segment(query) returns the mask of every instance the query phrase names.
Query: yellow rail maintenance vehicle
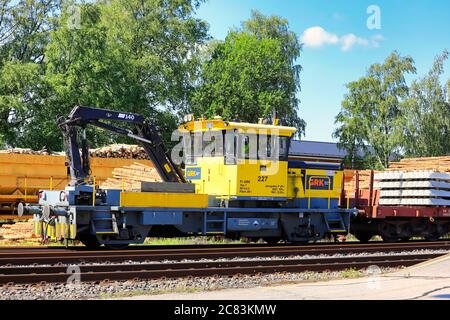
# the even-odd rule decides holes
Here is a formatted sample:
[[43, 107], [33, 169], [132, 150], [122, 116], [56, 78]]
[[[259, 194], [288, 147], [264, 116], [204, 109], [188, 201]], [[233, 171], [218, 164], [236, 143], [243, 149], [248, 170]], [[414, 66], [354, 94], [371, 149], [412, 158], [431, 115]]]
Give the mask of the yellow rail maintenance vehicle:
[[[247, 238], [253, 241], [262, 239], [274, 245], [281, 240], [292, 243], [314, 241], [330, 236], [344, 235], [348, 233], [351, 216], [356, 210], [339, 207], [343, 178], [341, 165], [288, 160], [289, 145], [297, 129], [279, 125], [276, 118], [271, 125], [261, 122], [257, 124], [224, 121], [220, 116], [210, 120], [189, 118], [177, 129], [181, 141], [171, 152], [166, 149], [158, 133], [157, 127], [140, 115], [86, 107], [75, 107], [67, 119], [61, 120], [60, 125], [64, 133], [67, 157], [70, 165], [72, 181], [63, 191], [43, 191], [47, 198], [40, 200], [39, 206], [28, 206], [19, 209], [34, 213], [38, 233], [45, 239], [49, 237], [48, 229], [59, 240], [79, 239], [88, 246], [124, 247], [131, 243], [142, 243], [146, 236], [157, 237], [220, 235], [230, 238]], [[81, 155], [78, 146], [77, 128], [85, 129], [88, 124], [96, 126], [140, 141], [164, 182], [142, 183], [140, 190], [133, 192], [121, 190], [99, 190], [89, 180], [89, 160], [86, 156], [87, 142], [83, 134], [81, 142]], [[110, 125], [100, 120], [113, 120], [134, 124], [134, 131]], [[183, 161], [184, 173], [179, 167]]]

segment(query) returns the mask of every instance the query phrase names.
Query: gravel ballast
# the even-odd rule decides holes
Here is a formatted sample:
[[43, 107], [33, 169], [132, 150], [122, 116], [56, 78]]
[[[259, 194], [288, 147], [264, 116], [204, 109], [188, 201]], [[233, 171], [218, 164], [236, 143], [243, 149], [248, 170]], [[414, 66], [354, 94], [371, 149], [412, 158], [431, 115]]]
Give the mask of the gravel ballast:
[[[324, 272], [278, 273], [251, 275], [244, 275], [208, 277], [195, 277], [171, 279], [162, 279], [131, 281], [118, 281], [103, 283], [53, 284], [0, 286], [0, 300], [57, 300], [125, 298], [137, 295], [153, 295], [165, 293], [217, 290], [229, 288], [247, 288], [286, 283], [296, 283], [304, 281], [321, 281], [378, 274], [398, 270], [398, 268], [387, 268], [369, 267], [368, 269]], [[172, 260], [156, 261], [126, 261], [116, 264], [127, 264], [164, 263], [171, 264], [179, 262], [221, 262], [242, 260], [279, 260], [328, 258], [372, 256], [435, 254], [446, 254], [449, 250], [439, 250], [423, 249], [419, 250], [394, 252], [384, 252], [337, 254], [304, 255], [281, 257], [277, 256], [271, 257], [244, 257], [213, 259], [186, 259], [179, 261]], [[93, 265], [112, 264], [107, 262], [99, 263], [81, 263], [78, 265]]]
[[[95, 284], [91, 283], [69, 284], [21, 285], [20, 286], [0, 287], [0, 299], [5, 300], [54, 300], [93, 299], [130, 298], [135, 295], [152, 295], [173, 292], [188, 292], [217, 290], [229, 288], [247, 288], [287, 283], [292, 283], [306, 281], [323, 281], [335, 279], [365, 276], [374, 274], [372, 269], [326, 272], [279, 273], [255, 275], [238, 275], [231, 277], [199, 277], [172, 279], [163, 279], [144, 281], [136, 281], [114, 282]], [[396, 268], [382, 268], [376, 270], [382, 273], [391, 272], [399, 269]]]

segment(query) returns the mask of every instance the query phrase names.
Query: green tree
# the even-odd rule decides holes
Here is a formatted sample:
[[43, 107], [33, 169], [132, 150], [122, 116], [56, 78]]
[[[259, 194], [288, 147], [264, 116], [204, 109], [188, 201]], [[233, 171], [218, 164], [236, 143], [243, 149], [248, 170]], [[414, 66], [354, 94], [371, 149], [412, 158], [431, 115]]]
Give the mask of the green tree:
[[[201, 1], [189, 0], [113, 0], [81, 3], [77, 1], [65, 1], [60, 14], [49, 34], [50, 40], [43, 49], [45, 58], [41, 67], [44, 72], [39, 87], [43, 91], [33, 97], [40, 97], [38, 106], [27, 106], [27, 126], [13, 128], [12, 136], [16, 145], [37, 148], [47, 147], [52, 150], [62, 150], [61, 134], [56, 125], [56, 118], [67, 114], [76, 105], [87, 105], [136, 112], [152, 118], [156, 124], [160, 124], [165, 133], [174, 130], [176, 116], [186, 111], [191, 89], [198, 74], [197, 50], [208, 38], [207, 32], [208, 26], [204, 21], [194, 17], [194, 13]], [[94, 145], [125, 140], [91, 129], [88, 133]], [[80, 19], [76, 18], [79, 11]]]
[[446, 50], [437, 56], [431, 69], [426, 76], [421, 79], [413, 81], [408, 98], [405, 102], [402, 107], [404, 131], [404, 142], [403, 146], [404, 152], [406, 157], [437, 156], [446, 155], [450, 154], [450, 104], [448, 98], [448, 89], [445, 85], [441, 84], [441, 80], [444, 70], [444, 64], [448, 57], [448, 51]]
[[358, 80], [347, 84], [349, 93], [345, 95], [340, 112], [336, 118], [337, 128], [334, 133], [334, 137], [338, 138], [341, 145], [354, 155], [357, 147], [364, 146], [370, 147], [378, 163], [384, 167], [388, 167], [389, 159], [398, 153], [403, 141], [403, 135], [400, 129], [401, 117], [400, 103], [406, 99], [408, 92], [408, 87], [405, 80], [405, 75], [416, 72], [413, 59], [409, 57], [402, 57], [396, 51], [386, 58], [383, 64], [374, 64], [370, 66], [366, 75]]
[[361, 113], [359, 101], [362, 98], [361, 87], [358, 86], [346, 85], [350, 92], [346, 95], [346, 99], [342, 103], [342, 110], [336, 117], [335, 123], [339, 123], [340, 125], [333, 134], [333, 136], [339, 138], [338, 147], [347, 151], [347, 155], [344, 159], [345, 168], [359, 169], [370, 168], [376, 168], [379, 163], [373, 155], [372, 151], [366, 144], [364, 138], [364, 120], [353, 115]]
[[296, 95], [300, 89], [299, 77], [301, 68], [296, 62], [301, 52], [301, 46], [295, 33], [289, 30], [288, 20], [273, 16], [267, 17], [253, 10], [251, 19], [243, 23], [241, 29], [230, 31], [223, 43], [214, 42], [213, 48], [209, 48], [210, 56], [202, 65], [201, 81], [192, 99], [192, 111], [197, 115], [204, 115], [210, 117], [219, 115], [228, 120], [238, 119], [242, 121], [257, 122], [259, 118], [270, 118], [276, 111], [285, 124], [297, 127], [300, 133], [304, 132], [305, 122], [298, 117], [299, 101]]
[[54, 0], [23, 0], [19, 1], [5, 0], [0, 0], [0, 145], [5, 144], [14, 146], [19, 145], [18, 136], [32, 117], [32, 110], [41, 107], [42, 95], [45, 91], [42, 81], [43, 73], [44, 50], [49, 40], [49, 32], [53, 26], [53, 20], [60, 7], [60, 1]]

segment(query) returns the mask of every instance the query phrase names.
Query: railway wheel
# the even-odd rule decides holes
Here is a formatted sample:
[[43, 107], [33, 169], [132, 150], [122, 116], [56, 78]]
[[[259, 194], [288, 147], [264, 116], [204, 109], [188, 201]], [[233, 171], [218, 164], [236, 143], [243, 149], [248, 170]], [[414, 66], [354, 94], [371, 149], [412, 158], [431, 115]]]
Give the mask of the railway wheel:
[[280, 240], [280, 238], [276, 237], [264, 237], [263, 240], [269, 245], [274, 245], [278, 244], [278, 243]]
[[302, 245], [308, 245], [309, 243], [309, 241], [293, 241], [295, 242], [290, 242], [290, 244], [301, 246]]
[[389, 243], [394, 243], [399, 241], [400, 239], [398, 237], [387, 235], [381, 235], [382, 238], [384, 242]]
[[431, 242], [436, 241], [440, 239], [440, 236], [438, 235], [428, 235], [424, 237], [426, 241], [430, 241]]
[[105, 246], [107, 249], [116, 250], [121, 250], [125, 249], [130, 245], [128, 244], [105, 244]]
[[79, 234], [78, 237], [81, 242], [87, 247], [93, 249], [98, 249], [101, 245], [96, 236], [88, 234]]
[[397, 242], [400, 240], [399, 235], [396, 230], [396, 226], [393, 225], [388, 223], [381, 223], [379, 231], [381, 236], [384, 242], [390, 243]]
[[425, 228], [426, 232], [424, 236], [425, 240], [430, 241], [437, 241], [441, 237], [441, 233], [438, 227], [438, 225], [432, 223], [428, 223]]
[[373, 236], [373, 234], [368, 232], [354, 232], [353, 234], [360, 242], [365, 243], [369, 242], [369, 241]]

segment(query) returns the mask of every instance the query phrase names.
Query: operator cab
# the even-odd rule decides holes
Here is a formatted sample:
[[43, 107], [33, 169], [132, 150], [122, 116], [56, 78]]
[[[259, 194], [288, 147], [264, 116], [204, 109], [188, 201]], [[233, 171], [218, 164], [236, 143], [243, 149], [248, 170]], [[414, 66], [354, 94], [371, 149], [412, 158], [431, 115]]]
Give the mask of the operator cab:
[[196, 185], [196, 192], [210, 195], [210, 205], [214, 206], [244, 201], [257, 206], [256, 202], [262, 200], [271, 202], [286, 201], [287, 197], [288, 153], [291, 139], [297, 129], [291, 127], [265, 124], [261, 123], [255, 124], [224, 121], [220, 116], [211, 120], [201, 119], [187, 122], [179, 127], [179, 131], [183, 136], [183, 146], [185, 165], [185, 178]]

